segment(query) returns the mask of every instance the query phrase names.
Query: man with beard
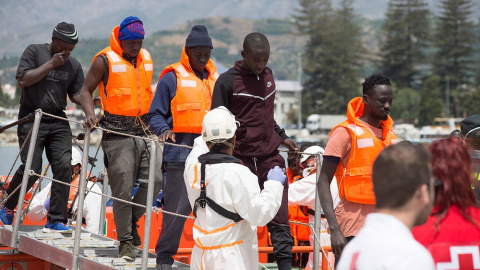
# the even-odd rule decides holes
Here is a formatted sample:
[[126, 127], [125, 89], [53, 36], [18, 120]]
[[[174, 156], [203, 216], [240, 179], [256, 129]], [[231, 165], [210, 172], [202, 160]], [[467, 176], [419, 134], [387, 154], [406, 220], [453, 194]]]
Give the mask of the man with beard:
[[415, 240], [411, 233], [412, 227], [425, 223], [432, 209], [434, 198], [434, 178], [431, 172], [429, 153], [420, 145], [405, 141], [395, 145], [391, 146], [382, 151], [374, 163], [372, 177], [376, 203], [376, 212], [368, 215], [364, 225], [355, 238], [346, 246], [336, 269], [417, 269], [421, 270], [435, 269], [434, 262], [428, 250]]
[[[363, 88], [363, 96], [354, 98], [350, 101], [347, 108], [347, 119], [331, 130], [326, 147], [318, 185], [318, 190], [322, 207], [331, 231], [331, 244], [337, 263], [344, 246], [355, 236], [363, 225], [366, 215], [375, 211], [375, 200], [371, 177], [371, 172], [373, 163], [378, 154], [387, 146], [396, 143], [397, 139], [393, 126], [393, 121], [389, 116], [393, 100], [393, 92], [389, 78], [380, 74], [374, 74], [364, 79]], [[335, 175], [339, 191], [338, 196], [341, 200], [336, 209], [333, 209], [333, 200], [330, 191], [330, 183]]]

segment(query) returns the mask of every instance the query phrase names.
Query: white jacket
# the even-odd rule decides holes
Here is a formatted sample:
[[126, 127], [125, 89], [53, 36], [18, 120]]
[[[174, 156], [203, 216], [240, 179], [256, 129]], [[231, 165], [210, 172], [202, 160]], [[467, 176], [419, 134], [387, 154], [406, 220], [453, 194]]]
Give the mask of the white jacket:
[[[316, 176], [317, 175], [314, 173], [306, 177], [296, 181], [289, 185], [288, 196], [288, 205], [300, 205], [307, 206], [317, 212], [315, 208]], [[328, 223], [326, 219], [322, 217], [321, 222], [320, 231], [320, 242], [322, 246], [330, 246], [331, 244], [330, 235], [327, 230], [328, 230]], [[334, 203], [334, 210], [340, 201], [338, 194], [338, 189], [337, 184], [335, 176], [330, 185], [330, 189]], [[309, 253], [309, 260], [305, 268], [313, 268], [313, 253]], [[310, 228], [310, 234], [309, 239], [310, 245], [314, 245], [314, 235], [312, 230]], [[314, 222], [314, 216], [309, 214], [309, 222], [312, 223]], [[323, 210], [321, 208], [319, 213], [323, 214]], [[320, 261], [322, 258], [320, 255]]]
[[[191, 269], [258, 269], [258, 255], [257, 226], [263, 226], [273, 219], [281, 204], [283, 185], [276, 181], [265, 181], [264, 190], [260, 191], [257, 177], [244, 165], [232, 163], [222, 163], [218, 164], [207, 164], [205, 172], [206, 196], [227, 210], [238, 213], [243, 219], [237, 223], [218, 214], [207, 205], [206, 208], [197, 207], [197, 218], [194, 224], [193, 233], [195, 244], [191, 258]], [[200, 196], [200, 172], [201, 166], [197, 157], [209, 151], [202, 138], [198, 137], [195, 141], [193, 149], [186, 160], [184, 178], [190, 203], [194, 207], [195, 200]]]
[[[83, 227], [88, 231], [94, 233], [98, 233], [100, 216], [101, 195], [96, 194], [89, 192], [85, 198], [83, 209], [83, 216], [85, 219], [87, 225]], [[30, 206], [28, 214], [28, 218], [33, 222], [41, 222], [47, 216], [48, 212], [45, 208], [44, 205], [45, 200], [50, 196], [51, 184], [50, 182], [46, 187], [42, 189], [39, 193], [32, 198], [32, 202]], [[95, 192], [102, 193], [102, 191], [99, 186], [90, 181], [87, 183], [87, 188]], [[74, 214], [77, 210], [78, 202], [78, 196], [74, 203], [73, 212]]]

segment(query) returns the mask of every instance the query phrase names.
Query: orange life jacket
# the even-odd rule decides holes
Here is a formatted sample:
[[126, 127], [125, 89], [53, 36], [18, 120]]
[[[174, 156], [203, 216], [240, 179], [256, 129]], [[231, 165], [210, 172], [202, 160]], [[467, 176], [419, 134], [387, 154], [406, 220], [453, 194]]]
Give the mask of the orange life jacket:
[[144, 49], [141, 50], [137, 57], [136, 67], [122, 57], [123, 52], [118, 39], [119, 25], [112, 30], [110, 41], [110, 45], [95, 55], [92, 62], [100, 55], [106, 55], [109, 67], [108, 81], [105, 88], [103, 81], [99, 83], [98, 87], [100, 96], [102, 101], [102, 109], [112, 114], [126, 116], [139, 116], [147, 113], [153, 98], [153, 94], [151, 86], [153, 71], [153, 63], [150, 55], [148, 51]]
[[373, 192], [372, 173], [372, 167], [375, 159], [382, 150], [386, 147], [397, 142], [397, 137], [393, 127], [393, 121], [389, 115], [387, 120], [381, 122], [382, 136], [382, 140], [379, 139], [367, 129], [363, 123], [356, 119], [363, 115], [364, 105], [362, 97], [358, 97], [351, 100], [348, 105], [347, 112], [347, 120], [341, 123], [334, 128], [343, 127], [347, 129], [351, 138], [351, 147], [350, 156], [345, 169], [341, 161], [337, 167], [335, 175], [336, 176], [340, 199], [345, 198], [349, 201], [364, 204], [375, 204], [375, 197]]
[[202, 129], [202, 124], [204, 116], [211, 106], [211, 101], [214, 85], [219, 75], [216, 71], [216, 68], [211, 59], [207, 63], [206, 68], [209, 74], [207, 79], [200, 80], [193, 71], [190, 66], [188, 57], [184, 48], [183, 48], [180, 62], [167, 66], [161, 73], [159, 80], [167, 73], [174, 70], [177, 80], [177, 85], [176, 94], [171, 103], [171, 109], [173, 121], [173, 132], [178, 133], [193, 133], [200, 134]]
[[[308, 207], [304, 206], [293, 205], [288, 207], [289, 216], [289, 220], [294, 221], [305, 223], [309, 224], [309, 214], [307, 213]], [[290, 223], [292, 237], [294, 238], [294, 245], [298, 246], [298, 241], [309, 241], [310, 229], [308, 226], [298, 224]], [[300, 176], [293, 176], [293, 173], [287, 167], [287, 175], [289, 183], [292, 183], [302, 178]]]
[[[71, 209], [73, 203], [76, 195], [78, 191], [79, 181], [80, 175], [79, 173], [76, 177], [70, 184], [74, 186], [70, 186], [69, 196], [68, 200], [68, 204], [67, 209]], [[90, 174], [87, 170], [87, 181], [89, 181], [88, 179], [90, 178]], [[75, 186], [77, 187], [72, 187]]]

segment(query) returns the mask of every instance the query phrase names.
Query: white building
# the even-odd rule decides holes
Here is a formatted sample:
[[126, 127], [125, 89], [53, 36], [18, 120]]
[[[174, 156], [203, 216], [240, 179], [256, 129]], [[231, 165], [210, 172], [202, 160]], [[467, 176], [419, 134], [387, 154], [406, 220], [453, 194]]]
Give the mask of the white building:
[[288, 120], [287, 115], [290, 111], [295, 110], [295, 113], [298, 114], [299, 94], [302, 89], [302, 85], [297, 81], [277, 80], [275, 81], [276, 87], [275, 101], [274, 108], [274, 117], [277, 124], [283, 128], [288, 127], [296, 126], [297, 123]]

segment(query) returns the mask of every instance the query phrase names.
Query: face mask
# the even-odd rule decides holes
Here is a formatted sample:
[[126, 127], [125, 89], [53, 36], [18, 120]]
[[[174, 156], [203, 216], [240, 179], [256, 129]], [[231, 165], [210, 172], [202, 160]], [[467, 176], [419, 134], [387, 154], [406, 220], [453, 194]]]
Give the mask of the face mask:
[[303, 170], [302, 175], [304, 177], [306, 177], [310, 175], [315, 171], [316, 167], [316, 165], [312, 166], [314, 167], [308, 167]]

